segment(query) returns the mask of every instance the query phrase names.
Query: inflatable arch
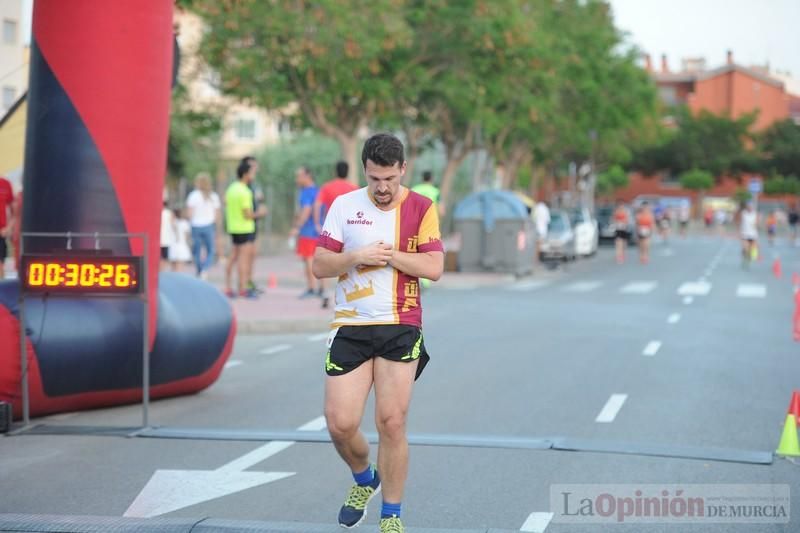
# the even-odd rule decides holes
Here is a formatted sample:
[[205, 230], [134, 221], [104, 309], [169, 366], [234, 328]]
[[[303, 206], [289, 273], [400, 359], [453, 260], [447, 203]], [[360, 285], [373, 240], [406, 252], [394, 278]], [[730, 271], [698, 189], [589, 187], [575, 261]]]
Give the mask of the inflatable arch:
[[[233, 346], [236, 323], [229, 303], [217, 289], [195, 278], [178, 274], [158, 274], [160, 217], [166, 160], [173, 55], [172, 0], [150, 0], [145, 8], [139, 0], [75, 0], [34, 3], [22, 224], [22, 232], [146, 233], [149, 237], [148, 288], [151, 397], [157, 398], [197, 392], [215, 382]], [[142, 398], [143, 300], [135, 298], [87, 298], [76, 295], [63, 297], [26, 296], [24, 317], [32, 415], [136, 402]], [[16, 280], [0, 281], [0, 401], [11, 402], [17, 418], [21, 412], [21, 384], [19, 304], [20, 286]], [[143, 256], [143, 241], [125, 238], [104, 240], [100, 246], [114, 254]], [[64, 238], [25, 238], [25, 253], [48, 253], [65, 247]], [[94, 248], [96, 239], [72, 239], [72, 248]]]

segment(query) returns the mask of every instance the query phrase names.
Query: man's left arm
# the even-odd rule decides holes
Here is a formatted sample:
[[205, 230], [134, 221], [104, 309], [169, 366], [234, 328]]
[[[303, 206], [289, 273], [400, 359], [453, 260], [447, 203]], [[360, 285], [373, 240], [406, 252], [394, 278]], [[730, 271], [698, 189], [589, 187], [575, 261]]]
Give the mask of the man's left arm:
[[392, 254], [392, 258], [389, 263], [392, 267], [410, 276], [436, 281], [442, 276], [444, 265], [444, 253], [440, 251], [411, 253], [394, 250]]
[[419, 230], [417, 252], [402, 252], [398, 250], [394, 250], [389, 264], [394, 268], [410, 276], [429, 279], [435, 281], [441, 277], [444, 267], [444, 254], [439, 227], [438, 213], [435, 204], [431, 204], [422, 219]]

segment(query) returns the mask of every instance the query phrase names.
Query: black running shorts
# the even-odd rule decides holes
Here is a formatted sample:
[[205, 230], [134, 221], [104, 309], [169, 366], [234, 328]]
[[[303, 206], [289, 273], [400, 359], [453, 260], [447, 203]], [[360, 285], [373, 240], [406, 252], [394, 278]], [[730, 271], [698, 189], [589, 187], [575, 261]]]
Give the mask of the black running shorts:
[[249, 243], [251, 242], [255, 242], [256, 234], [254, 233], [249, 233], [245, 234], [231, 234], [231, 240], [233, 245], [237, 246]]
[[430, 358], [425, 348], [422, 333], [419, 327], [407, 325], [366, 325], [362, 326], [343, 326], [331, 333], [333, 340], [329, 339], [325, 367], [326, 373], [330, 376], [336, 376], [348, 373], [373, 357], [378, 356], [392, 361], [409, 362], [419, 361], [415, 378], [418, 379]]
[[8, 252], [6, 240], [2, 237], [0, 237], [0, 261], [4, 261], [7, 257]]

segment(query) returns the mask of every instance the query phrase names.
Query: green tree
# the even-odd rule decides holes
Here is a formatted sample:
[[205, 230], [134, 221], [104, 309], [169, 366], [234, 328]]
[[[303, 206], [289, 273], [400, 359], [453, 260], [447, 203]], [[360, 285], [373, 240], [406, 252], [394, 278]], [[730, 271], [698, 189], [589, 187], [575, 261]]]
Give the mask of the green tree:
[[770, 195], [783, 195], [781, 194], [795, 195], [800, 194], [800, 180], [793, 176], [784, 177], [784, 176], [778, 174], [773, 175], [764, 182], [764, 193]]
[[697, 169], [692, 169], [680, 174], [679, 181], [683, 188], [693, 191], [697, 191], [699, 195], [699, 200], [696, 205], [702, 206], [704, 203], [704, 193], [711, 188], [715, 184], [714, 176], [708, 171]]
[[249, 0], [193, 0], [190, 7], [201, 15], [207, 26], [200, 53], [212, 68], [220, 74], [223, 92], [264, 108], [289, 110], [296, 105], [299, 112], [295, 117], [338, 142], [342, 155], [351, 165], [351, 179], [357, 180], [357, 169], [361, 166], [358, 152], [359, 132], [372, 123], [391, 99], [398, 72], [404, 65], [395, 58], [404, 56], [402, 50], [413, 45], [413, 33], [404, 20], [403, 2], [388, 0], [365, 2], [357, 0], [320, 0], [313, 3], [288, 0], [265, 1]]
[[222, 127], [221, 113], [214, 109], [198, 109], [190, 107], [185, 87], [179, 84], [173, 92], [168, 145], [167, 174], [173, 185], [182, 178], [192, 179], [198, 172], [207, 172], [213, 175], [217, 169], [219, 162]]
[[629, 186], [629, 178], [627, 172], [619, 165], [614, 165], [604, 172], [598, 175], [597, 182], [597, 192], [604, 195], [613, 194], [616, 190]]
[[800, 126], [790, 119], [772, 124], [759, 138], [759, 146], [763, 160], [762, 167], [765, 172], [782, 174], [787, 176], [800, 173]]
[[746, 143], [753, 138], [750, 129], [755, 119], [755, 114], [745, 115], [737, 119], [719, 116], [703, 110], [695, 116], [685, 107], [675, 109], [676, 128], [663, 134], [659, 142], [643, 148], [634, 158], [633, 167], [650, 174], [658, 170], [668, 170], [678, 175], [697, 168], [705, 169], [716, 177], [756, 170], [758, 163], [755, 153], [746, 148]]

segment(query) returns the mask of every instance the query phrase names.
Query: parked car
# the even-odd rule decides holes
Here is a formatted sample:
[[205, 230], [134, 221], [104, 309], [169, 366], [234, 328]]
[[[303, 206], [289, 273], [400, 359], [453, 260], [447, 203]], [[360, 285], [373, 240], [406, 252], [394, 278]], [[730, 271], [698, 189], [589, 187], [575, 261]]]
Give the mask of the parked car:
[[598, 248], [599, 238], [598, 224], [587, 207], [580, 207], [570, 211], [569, 216], [575, 236], [575, 251], [578, 256], [589, 256], [595, 254]]
[[[616, 225], [613, 219], [613, 215], [616, 208], [610, 205], [597, 208], [597, 221], [600, 240], [613, 242], [616, 237]], [[637, 234], [635, 226], [635, 218], [631, 209], [627, 207], [628, 215], [628, 224], [626, 229], [629, 235], [628, 245], [634, 245], [637, 241]]]
[[559, 210], [551, 210], [550, 215], [550, 220], [546, 237], [540, 241], [539, 251], [541, 260], [572, 260], [576, 258], [575, 235], [568, 215], [565, 211]]

